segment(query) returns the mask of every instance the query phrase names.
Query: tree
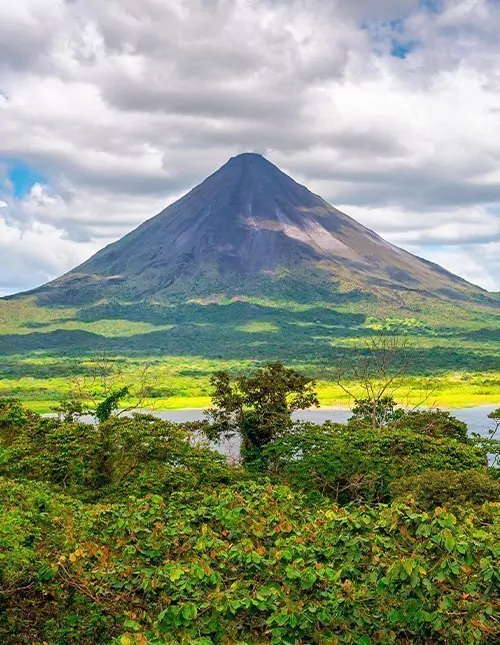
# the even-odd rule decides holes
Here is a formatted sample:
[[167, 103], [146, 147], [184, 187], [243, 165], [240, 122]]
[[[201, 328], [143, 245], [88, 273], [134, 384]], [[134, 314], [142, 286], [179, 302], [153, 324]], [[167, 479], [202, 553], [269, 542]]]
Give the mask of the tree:
[[398, 424], [406, 430], [423, 434], [434, 437], [445, 437], [466, 443], [472, 441], [469, 437], [467, 424], [450, 414], [450, 412], [438, 409], [429, 409], [425, 410], [416, 410], [410, 411], [402, 415]]
[[129, 494], [168, 493], [181, 489], [197, 491], [205, 484], [230, 480], [233, 472], [222, 455], [202, 445], [192, 445], [191, 440], [191, 429], [186, 426], [165, 421], [151, 415], [135, 413], [131, 416], [116, 417], [112, 415], [96, 424], [62, 420], [54, 417], [43, 417], [27, 410], [19, 403], [0, 398], [0, 478], [5, 477], [43, 481], [78, 497], [93, 500]]
[[[347, 395], [354, 401], [353, 420], [363, 425], [378, 429], [401, 418], [403, 412], [397, 409], [395, 395], [402, 390], [411, 365], [409, 344], [407, 336], [398, 336], [382, 332], [380, 335], [366, 339], [362, 347], [358, 347], [353, 356], [352, 352], [342, 358], [337, 365], [336, 382]], [[433, 389], [423, 395], [413, 409], [424, 403], [431, 396]]]
[[490, 466], [498, 468], [500, 461], [500, 441], [497, 437], [497, 434], [500, 430], [500, 408], [498, 408], [492, 412], [487, 417], [492, 420], [494, 424], [493, 428], [489, 430], [489, 439], [483, 441], [484, 447], [488, 450], [490, 457]]
[[490, 437], [492, 439], [494, 439], [496, 434], [500, 429], [500, 408], [498, 408], [492, 412], [488, 415], [488, 418], [493, 420], [495, 427], [493, 428], [489, 431]]
[[398, 421], [404, 416], [405, 412], [402, 408], [398, 408], [395, 400], [390, 396], [384, 396], [375, 401], [369, 398], [356, 400], [355, 405], [352, 409], [352, 416], [348, 419], [349, 424], [356, 424], [364, 427], [368, 426], [380, 428]]
[[18, 399], [0, 397], [0, 443], [6, 446], [10, 445], [15, 438], [20, 428], [29, 426], [39, 416], [27, 409]]
[[[138, 409], [143, 406], [152, 388], [153, 377], [147, 364], [132, 378], [125, 373], [122, 362], [104, 356], [91, 362], [87, 367], [86, 373], [81, 376], [75, 368], [75, 374], [69, 381], [67, 399], [52, 409], [58, 414], [59, 418], [65, 421], [76, 421], [84, 415], [93, 416], [98, 423], [108, 419], [112, 416], [120, 416]], [[127, 398], [127, 404], [120, 409], [120, 403]]]
[[292, 413], [297, 410], [319, 405], [314, 381], [292, 369], [285, 368], [279, 361], [268, 365], [248, 376], [242, 376], [232, 381], [228, 373], [224, 371], [215, 372], [210, 381], [214, 389], [212, 400], [214, 407], [206, 412], [209, 423], [204, 430], [209, 440], [218, 440], [223, 437], [227, 439], [238, 435], [242, 442], [242, 456], [248, 462], [260, 456], [263, 448], [292, 427]]
[[129, 392], [129, 388], [126, 386], [118, 390], [112, 392], [102, 401], [96, 407], [94, 415], [100, 423], [109, 419], [112, 415], [114, 411], [118, 409], [120, 400], [127, 396]]

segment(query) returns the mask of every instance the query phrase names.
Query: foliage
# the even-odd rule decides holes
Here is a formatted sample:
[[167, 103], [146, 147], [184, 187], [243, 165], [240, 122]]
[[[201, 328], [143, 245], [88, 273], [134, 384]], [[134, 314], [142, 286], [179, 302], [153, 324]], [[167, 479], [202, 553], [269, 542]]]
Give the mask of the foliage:
[[[400, 412], [392, 400], [377, 400], [397, 415], [373, 420], [373, 407], [364, 423], [362, 407], [348, 425], [292, 423], [293, 410], [317, 402], [313, 381], [279, 364], [272, 364], [250, 375], [232, 380], [225, 371], [214, 376], [216, 409], [212, 413], [211, 437], [239, 433], [246, 444], [247, 468], [236, 468], [200, 440], [198, 424], [173, 424], [145, 414], [112, 415], [121, 396], [120, 388], [109, 386], [95, 425], [78, 422], [81, 411], [71, 403], [61, 406], [59, 418], [44, 418], [26, 409], [18, 400], [0, 400], [0, 642], [10, 645], [51, 644], [116, 645], [314, 643], [328, 645], [385, 643], [494, 645], [500, 638], [500, 570], [500, 471], [487, 467], [487, 453], [500, 452], [497, 441], [468, 438], [466, 426], [443, 410]], [[499, 411], [490, 416], [496, 423]]]
[[91, 413], [84, 406], [83, 402], [75, 399], [71, 399], [62, 401], [57, 405], [52, 407], [52, 411], [56, 413], [64, 422], [75, 422], [87, 413]]
[[273, 442], [265, 452], [269, 468], [277, 476], [296, 488], [318, 494], [327, 495], [342, 503], [353, 501], [373, 502], [389, 500], [391, 496], [390, 487], [391, 482], [431, 469], [454, 470], [465, 470], [484, 467], [486, 463], [486, 451], [472, 442], [465, 443], [454, 438], [428, 435], [395, 427], [383, 428], [375, 431], [371, 428], [354, 431], [348, 426], [326, 423], [322, 426], [300, 422], [294, 426], [293, 431]]
[[499, 353], [500, 342], [499, 308], [463, 307], [413, 294], [412, 311], [407, 310], [403, 318], [396, 298], [392, 305], [353, 301], [347, 294], [304, 302], [305, 294], [291, 293], [290, 298], [274, 296], [260, 284], [258, 293], [237, 297], [224, 290], [212, 298], [193, 300], [192, 293], [177, 303], [104, 301], [92, 307], [41, 307], [33, 298], [0, 300], [0, 394], [30, 402], [40, 411], [46, 411], [65, 396], [76, 374], [92, 381], [94, 368], [104, 352], [124, 368], [127, 377], [123, 384], [133, 387], [140, 380], [145, 362], [154, 365], [154, 382], [145, 389], [157, 407], [205, 407], [209, 400], [209, 377], [215, 370], [230, 370], [232, 375], [277, 360], [318, 380], [322, 405], [344, 404], [347, 397], [336, 383], [338, 362], [344, 360], [346, 386], [359, 398], [363, 396], [350, 369], [359, 353], [359, 343], [379, 333], [365, 326], [369, 319], [400, 321], [397, 326], [391, 325], [388, 333], [405, 333], [411, 342], [407, 352], [409, 370], [401, 391], [410, 391], [412, 404], [421, 401], [435, 381], [440, 386], [430, 401], [434, 406], [457, 407], [500, 402]]
[[211, 424], [205, 430], [208, 437], [213, 440], [222, 437], [240, 436], [242, 441], [242, 453], [249, 461], [259, 456], [263, 448], [292, 427], [291, 415], [295, 410], [306, 409], [314, 405], [319, 405], [315, 389], [315, 382], [292, 369], [285, 368], [280, 362], [268, 365], [249, 376], [240, 376], [233, 382], [227, 372], [217, 372], [211, 380], [214, 390], [212, 397], [214, 407], [206, 413]]
[[489, 432], [489, 438], [486, 439], [475, 434], [475, 439], [477, 444], [482, 446], [484, 450], [488, 452], [490, 460], [490, 466], [499, 468], [500, 463], [500, 438], [498, 435], [500, 428], [500, 407], [489, 414], [487, 417], [493, 420], [494, 426]]
[[74, 526], [83, 527], [89, 523], [88, 514], [81, 503], [70, 498], [55, 494], [47, 485], [38, 482], [18, 483], [0, 478], [0, 559], [0, 641], [6, 645], [19, 645], [45, 642], [56, 645], [67, 643], [107, 643], [113, 623], [113, 616], [104, 614], [98, 605], [90, 600], [85, 592], [63, 582], [58, 561], [60, 554], [74, 551]]
[[0, 398], [0, 434], [4, 445], [9, 445], [14, 439], [17, 433], [28, 425], [39, 416], [28, 410], [18, 399]]
[[463, 442], [468, 442], [468, 429], [466, 424], [450, 414], [450, 412], [436, 409], [432, 410], [414, 410], [406, 413], [400, 419], [399, 425], [412, 432], [419, 432], [434, 437], [448, 437]]
[[[110, 506], [84, 506], [48, 496], [43, 490], [5, 484], [0, 488], [0, 499], [9, 534], [2, 550], [8, 558], [0, 635], [5, 643], [46, 642], [56, 645], [75, 642], [96, 643], [211, 643], [404, 643], [493, 643], [498, 636], [500, 505], [485, 506], [480, 523], [472, 514], [456, 515], [438, 508], [433, 513], [421, 513], [403, 504], [373, 508], [340, 508], [329, 504], [309, 509], [304, 498], [285, 487], [251, 483], [208, 493], [193, 506], [191, 495], [179, 494], [163, 499], [157, 495]], [[18, 506], [11, 506], [15, 496], [25, 500]], [[34, 533], [29, 520], [33, 519], [37, 526]], [[12, 564], [22, 562], [22, 572]], [[43, 517], [36, 510], [42, 503]]]
[[[203, 446], [190, 444], [191, 433], [189, 429], [146, 415], [135, 415], [131, 417], [111, 417], [97, 425], [65, 421], [53, 418], [44, 418], [29, 412], [27, 420], [18, 426], [15, 434], [11, 433], [10, 426], [0, 427], [0, 444], [3, 448], [3, 457], [0, 464], [0, 473], [7, 476], [47, 482], [85, 498], [122, 495], [132, 490], [137, 494], [155, 493], [167, 494], [175, 490], [197, 488], [219, 481], [229, 481], [232, 473], [223, 457]], [[22, 419], [23, 408], [14, 402], [10, 406]]]
[[415, 318], [391, 318], [379, 319], [372, 317], [368, 317], [365, 322], [365, 326], [376, 331], [383, 331], [400, 333], [409, 331], [418, 332], [425, 334], [433, 333], [422, 321]]
[[419, 505], [419, 506], [430, 509], [448, 504], [454, 506], [468, 504], [480, 505], [488, 501], [500, 502], [500, 480], [485, 470], [434, 470], [425, 471], [418, 475], [396, 480], [391, 485], [392, 491], [397, 495], [411, 494]]
[[492, 429], [491, 432], [492, 435], [495, 434], [498, 429], [500, 429], [500, 408], [498, 408], [492, 412], [488, 415], [488, 418], [492, 419], [495, 423], [495, 428]]
[[398, 407], [394, 398], [390, 396], [383, 396], [379, 399], [374, 401], [368, 398], [355, 401], [355, 405], [352, 409], [352, 415], [349, 420], [350, 424], [368, 427], [375, 427], [380, 428], [399, 420], [404, 414], [404, 410]]
[[102, 401], [96, 406], [95, 412], [95, 416], [100, 423], [109, 419], [114, 411], [118, 409], [120, 401], [129, 393], [129, 387], [124, 387], [118, 390], [113, 391]]
[[391, 426], [402, 428], [409, 431], [435, 437], [442, 436], [456, 439], [463, 442], [469, 441], [467, 425], [446, 411], [437, 409], [406, 410], [398, 406], [394, 398], [386, 396], [375, 403], [369, 399], [358, 401], [352, 409], [352, 415], [348, 421], [349, 425], [353, 428], [367, 428], [371, 427], [380, 428]]

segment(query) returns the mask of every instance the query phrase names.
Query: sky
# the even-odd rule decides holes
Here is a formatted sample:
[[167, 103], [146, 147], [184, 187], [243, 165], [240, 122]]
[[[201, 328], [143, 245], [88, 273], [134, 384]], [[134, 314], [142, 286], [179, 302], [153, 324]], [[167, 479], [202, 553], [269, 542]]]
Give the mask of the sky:
[[328, 201], [390, 241], [439, 264], [486, 289], [500, 291], [500, 0], [151, 0], [1, 0], [0, 13], [0, 296], [32, 288], [64, 273], [164, 208], [234, 155], [244, 151], [259, 152]]

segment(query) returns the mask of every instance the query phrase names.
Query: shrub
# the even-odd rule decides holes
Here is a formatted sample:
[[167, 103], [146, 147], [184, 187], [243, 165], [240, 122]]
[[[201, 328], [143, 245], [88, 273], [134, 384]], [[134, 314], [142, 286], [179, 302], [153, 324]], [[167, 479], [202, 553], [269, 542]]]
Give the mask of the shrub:
[[454, 506], [468, 504], [479, 505], [489, 501], [500, 502], [500, 480], [484, 470], [468, 470], [464, 471], [448, 470], [428, 470], [418, 475], [393, 482], [391, 486], [392, 492], [397, 495], [411, 494], [419, 505], [424, 508], [434, 508], [438, 506], [450, 505]]
[[266, 449], [265, 454], [271, 472], [292, 486], [309, 492], [325, 494], [342, 503], [353, 501], [386, 501], [391, 498], [390, 485], [392, 481], [420, 473], [428, 469], [463, 470], [478, 468], [486, 465], [486, 453], [481, 447], [440, 436], [434, 437], [399, 429], [368, 429], [353, 431], [348, 427], [334, 424], [320, 426], [304, 423], [295, 425], [293, 432], [278, 439]]
[[21, 402], [16, 399], [4, 398], [0, 398], [0, 441], [4, 446], [9, 444], [16, 435], [20, 428], [25, 427], [40, 417], [23, 406]]
[[446, 437], [454, 439], [464, 442], [470, 441], [467, 425], [446, 411], [437, 409], [435, 410], [426, 410], [412, 411], [404, 414], [399, 421], [398, 426], [413, 432], [419, 432], [432, 437]]
[[74, 544], [73, 530], [76, 525], [80, 526], [85, 514], [82, 504], [72, 499], [56, 494], [47, 485], [40, 483], [19, 484], [0, 478], [0, 563], [0, 641], [6, 645], [17, 645], [47, 642], [51, 644], [76, 643], [109, 643], [110, 629], [113, 622], [112, 616], [102, 612], [97, 604], [91, 600], [86, 591], [64, 583], [61, 556], [64, 552], [71, 554]]
[[[165, 500], [157, 495], [113, 505], [72, 507], [68, 500], [66, 511], [48, 500], [44, 518], [33, 515], [38, 526], [55, 524], [58, 530], [49, 529], [47, 544], [38, 528], [32, 547], [37, 555], [21, 583], [32, 584], [27, 595], [43, 591], [46, 599], [41, 612], [31, 611], [23, 590], [8, 596], [9, 614], [15, 606], [18, 623], [9, 623], [3, 642], [108, 643], [117, 638], [119, 643], [330, 643], [484, 643], [498, 636], [498, 610], [500, 505], [489, 505], [490, 519], [479, 522], [473, 514], [455, 515], [438, 508], [434, 513], [420, 513], [402, 503], [374, 508], [339, 508], [330, 504], [310, 509], [305, 498], [284, 486], [249, 483], [204, 494], [194, 505], [190, 496], [180, 492]], [[26, 534], [29, 506], [37, 502], [31, 497], [21, 510], [7, 510], [11, 515], [10, 534]], [[48, 562], [52, 577], [41, 582], [40, 566]], [[30, 495], [28, 487], [16, 493]]]
[[190, 490], [220, 482], [232, 481], [233, 472], [224, 457], [204, 446], [191, 444], [192, 433], [184, 427], [146, 415], [136, 415], [132, 417], [113, 417], [96, 425], [46, 418], [31, 414], [13, 430], [9, 426], [7, 442], [4, 434], [0, 436], [0, 445], [4, 445], [0, 457], [0, 475], [48, 482], [86, 500], [128, 494], [144, 495], [149, 492], [163, 494], [182, 489]]

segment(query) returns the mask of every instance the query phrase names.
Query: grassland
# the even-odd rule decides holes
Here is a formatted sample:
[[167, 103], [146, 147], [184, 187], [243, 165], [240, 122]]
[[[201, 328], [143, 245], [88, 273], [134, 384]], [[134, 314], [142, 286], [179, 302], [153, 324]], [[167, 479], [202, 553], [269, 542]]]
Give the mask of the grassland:
[[410, 357], [408, 373], [399, 395], [402, 400], [415, 403], [428, 396], [427, 403], [447, 407], [462, 407], [489, 403], [500, 404], [500, 319], [498, 312], [478, 308], [458, 307], [441, 302], [415, 303], [406, 316], [398, 306], [354, 302], [332, 306], [322, 303], [301, 303], [253, 298], [223, 299], [207, 302], [189, 302], [172, 306], [156, 303], [141, 306], [124, 303], [104, 303], [85, 309], [36, 306], [31, 299], [0, 301], [0, 396], [16, 396], [38, 411], [46, 412], [58, 401], [67, 397], [71, 378], [92, 373], [94, 362], [105, 356], [112, 358], [127, 383], [136, 383], [147, 364], [154, 379], [146, 405], [157, 409], [203, 407], [209, 403], [210, 375], [220, 368], [240, 373], [269, 360], [280, 360], [317, 378], [321, 404], [325, 406], [348, 405], [348, 397], [334, 381], [338, 362], [342, 357], [347, 364], [358, 356], [364, 341], [384, 330], [408, 335]]

